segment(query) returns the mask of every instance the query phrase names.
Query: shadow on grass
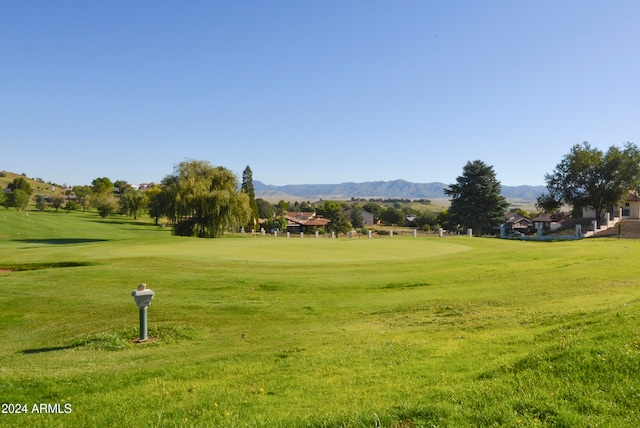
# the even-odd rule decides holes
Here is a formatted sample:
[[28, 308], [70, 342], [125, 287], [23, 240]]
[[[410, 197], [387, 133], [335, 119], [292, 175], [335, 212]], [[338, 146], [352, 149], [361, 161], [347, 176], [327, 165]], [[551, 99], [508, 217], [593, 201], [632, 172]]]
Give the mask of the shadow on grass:
[[30, 355], [75, 349], [80, 350], [107, 351], [120, 351], [126, 349], [130, 349], [139, 346], [159, 346], [178, 343], [187, 340], [193, 340], [197, 335], [197, 330], [191, 326], [185, 325], [165, 325], [155, 326], [148, 328], [148, 340], [144, 342], [138, 342], [137, 337], [139, 337], [138, 330], [134, 328], [130, 328], [118, 331], [97, 333], [79, 337], [73, 340], [67, 346], [58, 346], [30, 349], [26, 349], [18, 352], [24, 355]]
[[99, 242], [104, 242], [109, 240], [103, 239], [96, 239], [74, 238], [70, 238], [66, 239], [63, 238], [59, 239], [16, 239], [12, 241], [25, 243], [38, 244], [63, 245], [74, 244], [81, 244]]
[[151, 227], [156, 227], [160, 228], [160, 226], [152, 222], [137, 220], [122, 220], [107, 218], [105, 219], [96, 219], [91, 221], [95, 223], [105, 224], [126, 225], [134, 226]]
[[95, 265], [95, 263], [87, 262], [80, 262], [71, 261], [67, 262], [32, 263], [12, 264], [4, 264], [0, 263], [0, 270], [13, 271], [11, 272], [23, 271], [38, 270], [45, 269], [62, 268], [75, 267], [90, 266]]
[[40, 348], [34, 349], [28, 349], [21, 351], [21, 353], [27, 355], [44, 353], [51, 352], [66, 350], [74, 348], [74, 346], [59, 346], [55, 347]]

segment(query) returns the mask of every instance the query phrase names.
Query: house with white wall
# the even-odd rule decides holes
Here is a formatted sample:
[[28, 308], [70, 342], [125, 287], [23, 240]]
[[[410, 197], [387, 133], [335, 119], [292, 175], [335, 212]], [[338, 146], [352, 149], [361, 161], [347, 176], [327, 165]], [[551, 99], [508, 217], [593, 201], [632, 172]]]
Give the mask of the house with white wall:
[[[620, 206], [615, 208], [610, 218], [633, 219], [640, 219], [640, 197], [636, 191], [628, 191], [627, 196]], [[583, 218], [596, 218], [596, 212], [590, 207], [583, 209]]]

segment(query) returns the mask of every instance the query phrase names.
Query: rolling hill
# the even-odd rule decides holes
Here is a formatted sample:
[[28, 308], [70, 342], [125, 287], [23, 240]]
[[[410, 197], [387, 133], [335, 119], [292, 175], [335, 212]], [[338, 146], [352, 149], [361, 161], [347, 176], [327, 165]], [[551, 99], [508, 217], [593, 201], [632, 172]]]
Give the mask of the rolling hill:
[[[355, 183], [351, 182], [336, 184], [310, 184], [275, 186], [265, 184], [259, 181], [254, 181], [256, 196], [269, 200], [277, 198], [284, 199], [291, 198], [314, 199], [389, 198], [420, 199], [437, 199], [448, 198], [442, 190], [449, 185], [441, 182], [423, 183], [415, 183], [402, 180], [395, 180], [391, 181], [379, 181]], [[545, 191], [545, 186], [502, 186], [502, 195], [509, 199], [517, 199], [535, 201], [536, 197]]]

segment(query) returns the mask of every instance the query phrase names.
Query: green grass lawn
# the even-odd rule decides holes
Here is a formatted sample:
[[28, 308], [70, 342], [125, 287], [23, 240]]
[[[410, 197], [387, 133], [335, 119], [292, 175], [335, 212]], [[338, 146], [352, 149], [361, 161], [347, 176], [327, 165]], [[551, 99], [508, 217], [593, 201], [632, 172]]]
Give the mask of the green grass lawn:
[[[0, 397], [6, 411], [16, 411], [7, 404], [27, 404], [27, 414], [0, 414], [0, 426], [387, 426], [391, 427], [472, 426], [637, 426], [640, 422], [640, 264], [640, 241], [607, 239], [544, 243], [461, 237], [345, 239], [234, 237], [212, 240], [173, 237], [168, 229], [122, 217], [101, 220], [96, 213], [0, 212], [0, 271], [0, 291]], [[151, 341], [138, 345], [138, 311], [130, 292], [142, 281], [157, 294], [148, 311]], [[35, 413], [42, 403], [62, 413]]]

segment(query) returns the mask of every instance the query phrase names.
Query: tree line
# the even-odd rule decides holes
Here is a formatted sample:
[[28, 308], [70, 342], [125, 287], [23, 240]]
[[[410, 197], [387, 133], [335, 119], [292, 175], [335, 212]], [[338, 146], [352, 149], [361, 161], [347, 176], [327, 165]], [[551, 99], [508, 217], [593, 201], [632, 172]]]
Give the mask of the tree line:
[[[409, 226], [431, 229], [444, 220], [436, 213], [428, 210], [420, 211], [409, 207], [410, 200], [397, 200], [389, 206], [382, 202], [362, 201], [342, 202], [330, 201], [290, 203], [282, 200], [275, 205], [255, 196], [252, 173], [248, 165], [243, 172], [241, 187], [231, 170], [200, 160], [188, 160], [177, 165], [172, 174], [167, 175], [159, 184], [152, 184], [149, 189], [139, 190], [121, 180], [113, 182], [107, 177], [95, 178], [90, 185], [75, 186], [66, 190], [64, 195], [57, 194], [48, 197], [38, 196], [35, 202], [36, 209], [42, 211], [48, 207], [70, 211], [95, 209], [103, 219], [114, 214], [128, 215], [136, 219], [143, 214], [148, 214], [158, 225], [161, 221], [170, 225], [177, 236], [220, 237], [228, 230], [244, 229], [257, 231], [261, 228], [286, 230], [287, 221], [284, 217], [288, 211], [314, 211], [317, 215], [330, 220], [327, 231], [346, 233], [351, 230], [365, 228], [362, 210], [371, 213], [376, 221], [386, 225]], [[25, 209], [33, 192], [28, 181], [21, 177], [9, 185], [10, 191], [1, 202], [8, 208]], [[325, 228], [318, 228], [323, 233]]]
[[[146, 213], [158, 223], [164, 218], [171, 225], [176, 235], [209, 238], [220, 237], [228, 230], [286, 229], [287, 221], [283, 216], [289, 211], [312, 211], [329, 220], [328, 230], [345, 233], [353, 229], [365, 229], [362, 211], [370, 212], [376, 221], [388, 225], [409, 226], [430, 230], [442, 227], [452, 230], [472, 229], [475, 234], [493, 233], [497, 227], [504, 222], [508, 203], [501, 193], [501, 186], [492, 167], [480, 160], [469, 161], [463, 168], [462, 174], [444, 190], [451, 202], [449, 209], [441, 212], [412, 209], [404, 199], [396, 200], [391, 204], [353, 199], [350, 203], [331, 201], [289, 203], [282, 200], [276, 205], [255, 197], [251, 168], [247, 166], [243, 172], [241, 187], [236, 177], [229, 169], [200, 160], [187, 160], [177, 165], [161, 182], [143, 191], [134, 188], [123, 181], [112, 182], [108, 177], [95, 178], [89, 186], [76, 186], [67, 190], [65, 196], [53, 194], [47, 202], [41, 195], [36, 200], [36, 209], [42, 210], [49, 205], [56, 209], [76, 210], [94, 208], [104, 218], [116, 213], [132, 216], [135, 220], [141, 213]], [[564, 205], [571, 206], [575, 216], [580, 217], [583, 209], [592, 208], [599, 222], [605, 212], [620, 204], [630, 191], [640, 191], [640, 150], [633, 143], [626, 143], [622, 149], [612, 145], [606, 153], [586, 143], [575, 145], [560, 161], [552, 173], [546, 174], [547, 192], [537, 198], [536, 206], [544, 212], [556, 212]], [[19, 176], [8, 185], [8, 193], [0, 192], [0, 203], [7, 208], [26, 209], [33, 192], [28, 181]], [[260, 226], [260, 219], [266, 222]]]

